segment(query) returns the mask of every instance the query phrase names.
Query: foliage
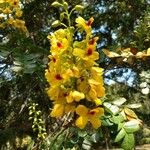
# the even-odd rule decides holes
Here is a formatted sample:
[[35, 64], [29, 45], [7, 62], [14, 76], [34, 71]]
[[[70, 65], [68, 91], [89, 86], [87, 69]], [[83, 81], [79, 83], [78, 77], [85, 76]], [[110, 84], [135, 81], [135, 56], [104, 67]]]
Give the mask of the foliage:
[[[150, 135], [148, 134], [149, 126], [149, 71], [149, 32], [149, 0], [126, 1], [113, 0], [78, 0], [76, 1], [68, 0], [67, 3], [61, 0], [57, 2], [46, 0], [0, 0], [0, 107], [0, 135], [0, 149], [51, 149], [52, 146], [55, 149], [97, 149], [118, 147], [122, 146], [125, 149], [129, 149], [140, 143], [148, 143]], [[44, 70], [49, 67], [47, 65], [50, 59], [46, 57], [49, 55], [49, 41], [46, 37], [61, 27], [64, 31], [69, 24], [76, 28], [74, 20], [82, 15], [87, 21], [91, 16], [95, 19], [92, 25], [92, 33], [93, 37], [100, 37], [96, 42], [97, 50], [101, 58], [96, 61], [98, 67], [103, 68], [104, 85], [106, 95], [101, 99], [102, 103], [100, 106], [104, 109], [104, 116], [101, 117], [102, 126], [95, 131], [89, 124], [82, 130], [74, 126], [74, 122], [79, 116], [67, 114], [62, 117], [55, 119], [48, 116], [54, 105], [47, 95], [45, 87], [49, 87], [49, 83], [45, 81]], [[35, 124], [36, 117], [44, 121], [44, 124], [36, 123], [41, 127], [45, 129], [47, 136], [43, 139], [37, 137], [38, 132], [33, 132], [32, 126]], [[73, 38], [72, 45], [75, 41], [79, 41], [78, 44], [82, 43], [86, 36], [85, 32], [81, 32], [81, 30], [71, 30], [68, 32], [75, 35], [70, 36]], [[92, 109], [94, 105], [97, 107], [95, 103], [83, 100], [71, 102], [73, 103], [83, 105]], [[31, 115], [32, 104], [38, 104]], [[143, 123], [144, 123], [143, 129], [139, 132], [137, 132]], [[108, 53], [113, 55], [115, 51], [115, 57], [109, 57]], [[73, 100], [74, 95], [72, 92], [70, 100]], [[37, 116], [34, 115], [39, 112], [42, 112]], [[29, 117], [33, 117], [32, 120], [29, 121]], [[77, 57], [71, 55], [73, 59]], [[114, 82], [110, 86], [110, 81]], [[70, 17], [70, 24], [68, 21]], [[79, 72], [80, 75], [82, 69]], [[131, 142], [131, 144], [126, 143]]]

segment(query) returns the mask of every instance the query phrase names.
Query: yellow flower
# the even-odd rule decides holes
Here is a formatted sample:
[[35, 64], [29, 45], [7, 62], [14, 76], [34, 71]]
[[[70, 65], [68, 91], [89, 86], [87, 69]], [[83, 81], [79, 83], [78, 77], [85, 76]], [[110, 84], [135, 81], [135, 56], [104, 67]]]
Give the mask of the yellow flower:
[[11, 14], [12, 12], [12, 10], [10, 8], [6, 7], [3, 11], [4, 14]]
[[85, 97], [84, 93], [83, 93], [76, 91], [70, 91], [69, 95], [66, 97], [66, 99], [68, 103], [72, 103], [74, 101], [79, 102], [80, 100], [85, 98]]
[[91, 29], [92, 31], [91, 24], [93, 23], [94, 19], [92, 16], [88, 21], [85, 21], [82, 17], [78, 17], [76, 20], [77, 26], [76, 24], [77, 27], [82, 29], [86, 31], [87, 34], [91, 34]]
[[45, 76], [50, 85], [58, 85], [59, 84], [60, 85], [63, 81], [63, 77], [60, 71], [62, 70], [57, 71], [55, 68], [51, 69], [52, 70], [46, 69], [45, 72]]
[[19, 0], [8, 0], [8, 1], [10, 4], [11, 5], [16, 8], [17, 7], [19, 7]]
[[66, 50], [67, 50], [69, 43], [67, 39], [65, 38], [60, 38], [58, 39], [54, 36], [52, 36], [51, 41], [51, 50], [52, 54], [53, 52], [57, 53], [61, 53], [65, 51]]
[[67, 70], [66, 75], [71, 76], [69, 77], [74, 77], [79, 78], [80, 77], [79, 68], [78, 68], [75, 66], [73, 66], [73, 67]]
[[98, 82], [102, 85], [104, 84], [103, 81], [103, 69], [99, 67], [92, 67], [90, 71], [91, 71], [91, 78]]
[[93, 98], [95, 97], [103, 97], [105, 94], [105, 89], [102, 84], [98, 82], [93, 79], [89, 79], [88, 81], [91, 88], [89, 93], [90, 93], [91, 98], [95, 99]]
[[23, 13], [20, 9], [16, 9], [16, 13], [15, 14], [17, 17], [21, 17]]
[[86, 107], [83, 105], [79, 105], [76, 109], [76, 114], [80, 115], [79, 116], [76, 121], [75, 123], [77, 127], [80, 127], [78, 128], [83, 129], [86, 125], [88, 122], [89, 121], [95, 129], [99, 128], [101, 126], [101, 122], [100, 118], [103, 114], [104, 116], [104, 109], [99, 107], [91, 110]]
[[66, 114], [70, 112], [74, 112], [75, 108], [76, 107], [72, 104], [68, 104], [64, 102], [59, 102], [61, 103], [55, 103], [53, 108], [50, 114], [51, 117], [57, 117], [55, 118], [61, 117]]
[[[62, 88], [58, 87], [60, 86], [55, 85], [51, 86], [48, 90], [47, 88], [47, 93], [51, 100], [56, 100], [60, 99], [60, 95], [63, 95], [61, 94], [62, 92]], [[61, 98], [63, 99], [65, 97], [62, 96]]]
[[0, 0], [0, 4], [5, 2], [5, 0]]
[[77, 89], [85, 94], [87, 94], [89, 90], [90, 87], [86, 78], [81, 76], [77, 81]]
[[8, 19], [8, 22], [11, 26], [14, 22], [14, 18], [12, 17]]
[[97, 43], [96, 43], [99, 38], [97, 37], [95, 37], [93, 38], [88, 41], [88, 45], [95, 45], [96, 47]]
[[99, 53], [95, 51], [95, 48], [97, 47], [93, 46], [89, 46], [85, 49], [75, 48], [73, 51], [73, 55], [78, 57], [85, 61], [85, 65], [87, 66], [95, 64], [95, 60], [98, 60], [99, 58]]
[[70, 41], [69, 37], [70, 39], [70, 34], [69, 34], [67, 29], [60, 29], [56, 31], [53, 33], [54, 34], [48, 36], [47, 38], [50, 40], [51, 44], [51, 49], [50, 47], [51, 53], [60, 53], [60, 54], [66, 50], [67, 50], [67, 49], [69, 45]]

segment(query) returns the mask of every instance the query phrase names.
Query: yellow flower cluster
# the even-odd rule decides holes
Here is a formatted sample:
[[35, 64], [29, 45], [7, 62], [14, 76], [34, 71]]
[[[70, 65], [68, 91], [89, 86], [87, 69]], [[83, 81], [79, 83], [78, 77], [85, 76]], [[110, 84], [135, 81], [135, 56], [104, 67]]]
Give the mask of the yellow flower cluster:
[[25, 25], [25, 21], [21, 20], [20, 17], [22, 16], [23, 12], [21, 10], [20, 1], [18, 0], [0, 0], [0, 28], [4, 28], [8, 26], [11, 26], [16, 28], [26, 33], [27, 33], [27, 29]]
[[48, 36], [51, 44], [49, 57], [50, 61], [48, 65], [48, 69], [46, 69], [45, 76], [49, 84], [47, 91], [48, 95], [53, 102], [54, 106], [52, 110], [50, 115], [53, 117], [60, 117], [70, 112], [71, 113], [76, 114], [77, 117], [75, 122], [76, 126], [83, 129], [89, 121], [95, 129], [101, 126], [100, 118], [104, 113], [104, 109], [100, 106], [102, 102], [100, 98], [105, 95], [105, 90], [103, 80], [103, 69], [98, 67], [98, 65], [95, 61], [99, 59], [99, 54], [96, 50], [97, 43], [98, 37], [93, 37], [91, 25], [94, 19], [90, 18], [87, 22], [81, 17], [76, 18], [76, 26], [78, 30], [86, 33], [85, 38], [81, 41], [76, 41], [74, 38], [74, 31], [73, 27], [69, 27], [65, 29], [59, 29], [52, 34]]

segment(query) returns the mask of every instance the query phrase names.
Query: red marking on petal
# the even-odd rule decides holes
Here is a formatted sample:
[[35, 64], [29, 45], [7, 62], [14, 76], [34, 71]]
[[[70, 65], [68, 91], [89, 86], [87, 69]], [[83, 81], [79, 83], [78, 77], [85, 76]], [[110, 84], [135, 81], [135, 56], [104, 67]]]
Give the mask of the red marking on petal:
[[87, 26], [91, 26], [93, 22], [93, 18], [90, 18], [86, 23]]
[[55, 63], [56, 62], [56, 58], [54, 57], [52, 57], [52, 61]]
[[17, 2], [14, 2], [13, 4], [14, 6], [17, 5]]
[[61, 42], [57, 42], [57, 44], [58, 48], [62, 48], [62, 43]]
[[80, 77], [81, 82], [84, 81], [84, 78], [82, 77]]
[[95, 39], [94, 38], [89, 41], [89, 45], [93, 45], [95, 43]]
[[88, 114], [93, 115], [96, 113], [94, 110], [92, 110], [88, 112]]
[[63, 95], [64, 97], [68, 96], [68, 93], [64, 93]]
[[55, 77], [57, 80], [62, 80], [62, 76], [61, 78], [60, 74], [56, 74]]
[[92, 55], [93, 51], [90, 47], [87, 51], [87, 55]]

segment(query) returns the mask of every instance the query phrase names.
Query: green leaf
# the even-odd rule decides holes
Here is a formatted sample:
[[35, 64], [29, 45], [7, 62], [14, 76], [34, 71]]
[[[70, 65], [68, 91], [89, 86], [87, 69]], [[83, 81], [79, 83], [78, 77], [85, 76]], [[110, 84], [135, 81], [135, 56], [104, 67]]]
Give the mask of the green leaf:
[[120, 106], [126, 102], [127, 100], [126, 99], [122, 97], [121, 99], [121, 97], [111, 103], [115, 104], [114, 105]]
[[87, 136], [87, 132], [83, 130], [79, 130], [78, 133], [79, 138], [80, 137], [84, 137]]
[[11, 69], [11, 70], [17, 73], [21, 71], [23, 68], [20, 66], [13, 66], [9, 68]]
[[129, 108], [133, 108], [131, 109], [136, 108], [140, 108], [142, 105], [139, 103], [135, 104], [130, 104], [126, 106]]
[[110, 114], [116, 115], [119, 111], [120, 110], [118, 106], [114, 105], [110, 104], [112, 103], [104, 102], [103, 104], [108, 112], [112, 113]]
[[132, 150], [134, 148], [135, 144], [134, 135], [132, 134], [126, 134], [121, 145], [121, 147], [125, 150]]
[[100, 134], [98, 133], [94, 133], [93, 135], [92, 133], [91, 140], [92, 142], [97, 143], [100, 139]]
[[92, 145], [91, 141], [90, 141], [87, 139], [85, 139], [82, 144], [82, 148], [86, 150], [90, 150]]
[[132, 133], [138, 131], [140, 128], [139, 121], [137, 120], [132, 120], [127, 122], [126, 122], [123, 127], [127, 133]]
[[119, 123], [118, 126], [118, 131], [122, 129], [124, 124], [125, 123]]
[[122, 128], [117, 135], [114, 141], [114, 142], [118, 142], [122, 140], [126, 134], [125, 130]]
[[111, 119], [111, 121], [115, 123], [115, 124], [119, 124], [119, 123], [124, 121], [124, 117], [121, 115], [116, 115], [118, 116], [113, 116]]
[[107, 118], [100, 120], [102, 121], [102, 125], [105, 126], [110, 126], [115, 125]]

